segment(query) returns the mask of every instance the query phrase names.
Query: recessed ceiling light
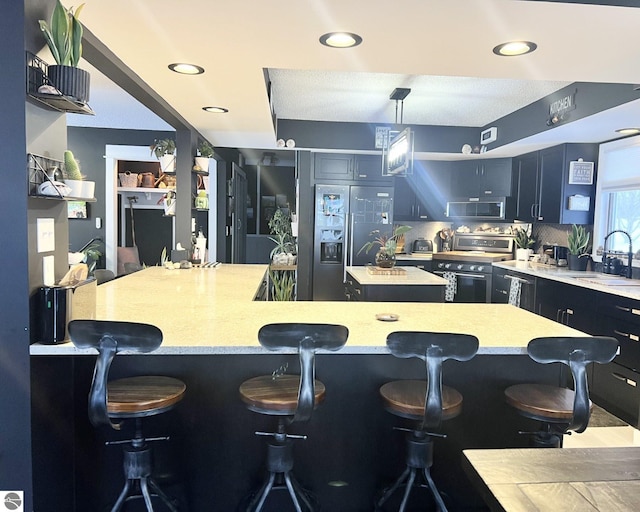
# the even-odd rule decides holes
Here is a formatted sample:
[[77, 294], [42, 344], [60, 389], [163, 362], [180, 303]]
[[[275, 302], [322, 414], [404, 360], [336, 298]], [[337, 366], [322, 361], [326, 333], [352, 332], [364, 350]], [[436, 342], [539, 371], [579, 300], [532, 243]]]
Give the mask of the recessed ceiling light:
[[319, 40], [321, 44], [334, 48], [350, 48], [359, 45], [362, 41], [362, 37], [354, 33], [342, 32], [333, 32], [322, 35]]
[[209, 106], [207, 107], [203, 107], [202, 109], [207, 112], [212, 113], [226, 113], [230, 111], [227, 108], [215, 106]]
[[617, 129], [616, 132], [621, 134], [624, 135], [635, 135], [640, 133], [640, 128], [624, 128], [620, 129]]
[[522, 55], [533, 52], [538, 47], [535, 43], [527, 41], [513, 41], [509, 42], [503, 43], [494, 48], [493, 51], [496, 55], [503, 56], [517, 56]]
[[170, 70], [180, 74], [195, 75], [204, 73], [204, 68], [193, 64], [183, 63], [173, 63], [168, 66]]

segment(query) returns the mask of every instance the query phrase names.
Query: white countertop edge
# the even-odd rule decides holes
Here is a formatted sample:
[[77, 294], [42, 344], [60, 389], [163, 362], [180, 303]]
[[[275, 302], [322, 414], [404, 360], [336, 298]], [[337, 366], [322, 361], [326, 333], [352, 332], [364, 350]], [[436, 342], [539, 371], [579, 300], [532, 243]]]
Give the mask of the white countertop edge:
[[[143, 354], [124, 351], [119, 353], [119, 356], [134, 355], [141, 355], [146, 356], [150, 355], [165, 356], [188, 355], [235, 355], [282, 354], [296, 354], [294, 350], [271, 351], [259, 346], [235, 346], [231, 347], [217, 346], [163, 346], [152, 352]], [[48, 345], [36, 344], [30, 346], [30, 356], [95, 356], [98, 352], [93, 349], [79, 349], [70, 343]], [[391, 354], [386, 346], [347, 346], [338, 351], [318, 351], [317, 355], [380, 355]], [[527, 355], [526, 347], [480, 347], [476, 355]]]
[[[633, 299], [640, 300], [640, 280], [637, 280], [638, 286], [613, 286], [599, 285], [595, 283], [577, 280], [576, 277], [602, 276], [602, 273], [591, 271], [571, 271], [563, 267], [556, 267], [548, 265], [544, 265], [521, 261], [511, 260], [512, 261], [494, 262], [493, 266], [533, 276], [551, 280], [600, 292], [607, 293], [611, 295]], [[611, 275], [611, 277], [620, 277]]]

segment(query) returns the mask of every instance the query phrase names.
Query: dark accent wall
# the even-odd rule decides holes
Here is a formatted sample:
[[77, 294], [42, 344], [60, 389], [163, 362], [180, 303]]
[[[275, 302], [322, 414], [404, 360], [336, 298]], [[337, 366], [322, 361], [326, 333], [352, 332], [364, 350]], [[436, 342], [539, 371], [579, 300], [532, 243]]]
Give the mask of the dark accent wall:
[[[497, 127], [498, 138], [496, 142], [486, 145], [489, 150], [520, 140], [527, 137], [553, 129], [557, 126], [569, 123], [635, 100], [640, 99], [640, 90], [634, 90], [633, 84], [591, 83], [576, 82], [550, 95], [486, 125], [482, 130], [492, 127]], [[547, 122], [549, 118], [549, 107], [551, 103], [575, 92], [575, 109], [568, 112], [564, 121], [554, 125], [549, 126]]]
[[2, 115], [0, 119], [0, 137], [2, 141], [3, 153], [0, 163], [0, 172], [3, 177], [3, 185], [0, 189], [0, 229], [3, 247], [0, 253], [0, 280], [3, 290], [0, 308], [0, 400], [0, 480], [3, 490], [22, 490], [25, 497], [24, 510], [33, 510], [32, 491], [29, 332], [29, 310], [28, 243], [26, 154], [27, 142], [25, 91], [26, 72], [25, 63], [25, 4], [16, 1], [3, 3], [3, 14], [0, 18], [0, 32], [3, 42], [0, 52], [0, 61], [3, 70], [0, 74], [0, 89], [3, 95]]
[[96, 202], [89, 205], [89, 219], [69, 222], [69, 250], [76, 251], [94, 237], [104, 237], [105, 233], [104, 221], [101, 230], [95, 227], [95, 218], [100, 217], [104, 220], [105, 216], [105, 145], [148, 146], [153, 143], [154, 139], [175, 138], [175, 132], [139, 130], [127, 130], [77, 127], [67, 127], [67, 137], [69, 149], [73, 152], [80, 164], [82, 172], [91, 180], [96, 182], [95, 192]]
[[464, 144], [473, 144], [480, 139], [480, 128], [440, 126], [394, 125], [340, 122], [308, 121], [279, 119], [277, 126], [277, 138], [295, 140], [296, 147], [314, 149], [327, 149], [361, 151], [375, 151], [375, 135], [376, 127], [388, 127], [395, 131], [409, 127], [414, 131], [414, 152], [434, 152], [459, 153]]

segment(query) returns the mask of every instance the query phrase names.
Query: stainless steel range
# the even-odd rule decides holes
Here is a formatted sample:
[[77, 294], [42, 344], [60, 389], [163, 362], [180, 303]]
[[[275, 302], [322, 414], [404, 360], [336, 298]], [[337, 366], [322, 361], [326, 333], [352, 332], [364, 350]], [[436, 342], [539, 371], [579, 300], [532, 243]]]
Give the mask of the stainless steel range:
[[447, 279], [449, 283], [446, 290], [445, 301], [472, 303], [489, 303], [491, 299], [492, 279], [492, 263], [498, 261], [513, 260], [514, 238], [510, 235], [490, 233], [456, 233], [453, 242], [453, 250], [433, 254], [433, 272]]

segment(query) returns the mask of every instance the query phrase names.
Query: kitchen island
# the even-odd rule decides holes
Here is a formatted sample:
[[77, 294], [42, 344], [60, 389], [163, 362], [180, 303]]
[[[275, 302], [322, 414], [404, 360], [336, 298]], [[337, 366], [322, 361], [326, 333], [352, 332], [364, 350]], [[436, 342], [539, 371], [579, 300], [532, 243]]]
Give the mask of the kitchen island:
[[[220, 265], [215, 268], [169, 269], [152, 267], [97, 286], [97, 319], [151, 323], [163, 330], [164, 342], [155, 354], [247, 354], [264, 353], [257, 340], [257, 332], [262, 325], [273, 322], [311, 322], [344, 324], [350, 329], [349, 339], [340, 354], [388, 354], [385, 343], [388, 333], [397, 330], [428, 330], [446, 332], [461, 332], [475, 335], [480, 341], [480, 354], [526, 354], [527, 341], [538, 336], [568, 336], [580, 334], [575, 330], [508, 305], [400, 302], [387, 303], [373, 302], [300, 301], [294, 302], [254, 301], [255, 292], [266, 270], [264, 265]], [[382, 276], [366, 277], [363, 270], [351, 268], [352, 272], [366, 283], [377, 277], [392, 284], [402, 280], [411, 280], [414, 284], [406, 286], [442, 286], [445, 280], [419, 269], [409, 268], [411, 277]], [[30, 349], [32, 355], [58, 355], [91, 354], [90, 350], [78, 350], [70, 343], [55, 345], [33, 344]], [[398, 315], [398, 322], [376, 321], [376, 314], [390, 313]]]
[[346, 271], [345, 294], [348, 300], [352, 301], [419, 302], [444, 302], [445, 288], [447, 280], [414, 266], [403, 266], [397, 265], [390, 269], [379, 269], [374, 266], [347, 266]]
[[[394, 330], [424, 330], [470, 333], [480, 338], [479, 354], [469, 362], [446, 361], [443, 381], [459, 390], [464, 398], [463, 414], [441, 426], [448, 439], [436, 440], [434, 479], [455, 502], [451, 509], [480, 506], [483, 500], [468, 486], [460, 464], [462, 448], [521, 447], [528, 441], [516, 432], [535, 428], [504, 404], [503, 389], [523, 380], [556, 384], [562, 376], [556, 365], [537, 365], [526, 354], [527, 341], [536, 336], [576, 335], [580, 332], [510, 305], [377, 302], [268, 302], [252, 300], [266, 269], [264, 265], [221, 265], [213, 269], [197, 268], [173, 271], [155, 266], [97, 286], [97, 318], [154, 323], [164, 331], [163, 345], [152, 354], [117, 356], [112, 367], [113, 378], [135, 374], [157, 374], [178, 377], [188, 385], [185, 399], [172, 412], [148, 420], [147, 435], [171, 435], [169, 443], [157, 443], [158, 471], [173, 476], [168, 491], [185, 499], [189, 510], [234, 511], [245, 497], [263, 477], [264, 439], [254, 435], [255, 430], [273, 431], [273, 419], [247, 411], [239, 398], [238, 387], [247, 378], [269, 373], [287, 363], [292, 373], [299, 366], [295, 354], [266, 352], [257, 341], [258, 328], [269, 322], [320, 322], [344, 324], [350, 329], [347, 344], [337, 353], [318, 353], [315, 373], [327, 387], [326, 399], [307, 424], [295, 424], [294, 433], [308, 436], [308, 440], [296, 442], [296, 473], [301, 483], [316, 494], [323, 510], [350, 511], [370, 510], [375, 492], [398, 476], [403, 464], [403, 435], [392, 429], [404, 423], [383, 409], [378, 390], [383, 383], [398, 378], [424, 378], [424, 364], [418, 360], [400, 360], [389, 354], [384, 340]], [[41, 512], [67, 510], [102, 510], [121, 488], [121, 455], [118, 447], [104, 446], [104, 440], [122, 439], [124, 435], [109, 430], [96, 432], [87, 419], [87, 397], [94, 361], [91, 351], [80, 351], [68, 343], [60, 345], [32, 345], [33, 447], [35, 509]], [[394, 323], [375, 320], [378, 313], [395, 313], [399, 318]]]

